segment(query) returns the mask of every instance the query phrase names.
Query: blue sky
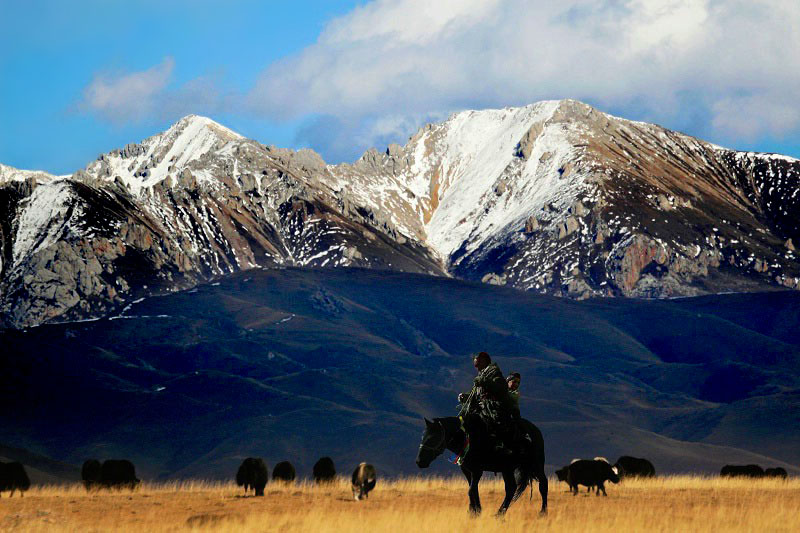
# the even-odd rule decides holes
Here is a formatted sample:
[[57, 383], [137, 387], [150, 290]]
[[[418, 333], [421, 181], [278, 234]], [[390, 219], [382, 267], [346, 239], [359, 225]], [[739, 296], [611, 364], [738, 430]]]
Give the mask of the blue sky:
[[[81, 107], [82, 93], [97, 73], [117, 74], [145, 70], [171, 56], [175, 64], [169, 84], [175, 88], [200, 76], [208, 76], [227, 89], [244, 91], [254, 83], [260, 71], [275, 60], [291, 54], [314, 42], [327, 21], [352, 9], [358, 2], [322, 0], [301, 2], [214, 1], [163, 1], [143, 2], [101, 1], [32, 1], [0, 0], [0, 20], [4, 20], [0, 43], [0, 162], [20, 168], [34, 168], [65, 174], [81, 168], [102, 152], [142, 139], [164, 129], [180, 117], [173, 114], [119, 122], [110, 121]], [[227, 113], [199, 106], [185, 111], [207, 114], [250, 137], [281, 146], [294, 146], [298, 121], [279, 122], [242, 113]]]
[[354, 159], [368, 147], [404, 141], [418, 126], [461, 109], [522, 105], [543, 99], [574, 97], [620, 116], [657, 123], [733, 148], [778, 152], [800, 157], [800, 3], [793, 0], [527, 0], [223, 1], [81, 1], [61, 2], [0, 0], [0, 163], [64, 174], [85, 166], [99, 154], [156, 133], [188, 113], [207, 115], [250, 138], [284, 147], [312, 146], [331, 162]]

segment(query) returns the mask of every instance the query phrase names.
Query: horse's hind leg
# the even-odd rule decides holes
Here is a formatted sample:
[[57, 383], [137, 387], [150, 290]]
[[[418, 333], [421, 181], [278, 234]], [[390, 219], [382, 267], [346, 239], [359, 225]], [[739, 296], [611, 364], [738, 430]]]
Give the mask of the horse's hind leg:
[[540, 465], [537, 470], [536, 475], [539, 482], [539, 490], [542, 501], [541, 509], [540, 510], [540, 514], [547, 514], [548, 483], [548, 479], [544, 471], [544, 466]]
[[513, 471], [506, 471], [502, 472], [505, 485], [505, 497], [500, 507], [497, 512], [497, 516], [503, 516], [508, 508], [517, 489], [517, 481]]

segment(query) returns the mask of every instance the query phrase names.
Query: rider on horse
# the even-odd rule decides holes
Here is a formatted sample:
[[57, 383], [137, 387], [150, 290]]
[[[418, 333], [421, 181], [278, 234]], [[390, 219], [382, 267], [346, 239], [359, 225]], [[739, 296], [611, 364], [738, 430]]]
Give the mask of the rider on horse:
[[478, 372], [470, 394], [460, 393], [458, 399], [461, 404], [460, 416], [473, 413], [478, 414], [481, 419], [496, 442], [496, 449], [505, 453], [512, 453], [519, 444], [519, 433], [518, 428], [520, 417], [520, 412], [511, 395], [506, 381], [498, 365], [492, 362], [488, 353], [482, 351], [473, 357], [473, 365]]

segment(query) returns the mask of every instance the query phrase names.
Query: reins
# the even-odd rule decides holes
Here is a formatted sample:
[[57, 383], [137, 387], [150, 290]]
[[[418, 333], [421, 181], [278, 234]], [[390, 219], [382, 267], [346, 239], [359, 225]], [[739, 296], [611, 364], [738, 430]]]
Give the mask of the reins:
[[[420, 449], [427, 449], [436, 453], [437, 455], [443, 453], [447, 447], [448, 442], [447, 431], [441, 420], [435, 420], [435, 423], [439, 425], [442, 429], [441, 442], [434, 446], [428, 445], [423, 442], [419, 445]], [[463, 416], [459, 416], [459, 429], [465, 434], [465, 442], [462, 451], [449, 460], [451, 462], [457, 465], [461, 465], [470, 448], [470, 442], [469, 435], [464, 426], [464, 421]]]
[[450, 462], [457, 465], [462, 465], [464, 459], [470, 448], [470, 441], [469, 434], [464, 426], [464, 421], [463, 416], [459, 415], [460, 430], [465, 434], [465, 442], [462, 451], [449, 460]]

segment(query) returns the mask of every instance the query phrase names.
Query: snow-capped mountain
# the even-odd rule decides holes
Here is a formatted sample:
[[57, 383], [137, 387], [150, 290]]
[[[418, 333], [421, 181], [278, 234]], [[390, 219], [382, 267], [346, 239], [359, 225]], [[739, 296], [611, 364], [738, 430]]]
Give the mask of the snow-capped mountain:
[[14, 326], [34, 325], [53, 319], [76, 319], [99, 315], [145, 295], [183, 289], [224, 274], [261, 266], [357, 266], [445, 274], [423, 245], [400, 238], [367, 208], [349, 205], [316, 182], [315, 175], [326, 170], [323, 162], [313, 152], [280, 150], [249, 141], [204, 117], [188, 116], [163, 133], [99, 157], [85, 169], [65, 178], [15, 172], [21, 178], [5, 181], [0, 187], [2, 261], [0, 295], [4, 322]]
[[523, 108], [461, 112], [417, 132], [404, 147], [393, 145], [384, 152], [369, 150], [355, 164], [327, 165], [314, 151], [277, 149], [249, 140], [205, 117], [187, 116], [163, 133], [104, 155], [69, 177], [0, 167], [0, 308], [6, 324], [17, 326], [96, 316], [147, 294], [188, 288], [201, 281], [248, 268], [290, 265], [317, 267], [358, 266], [457, 276], [547, 293], [575, 296], [673, 296], [797, 286], [800, 269], [793, 247], [798, 240], [800, 161], [781, 156], [731, 151], [658, 126], [615, 118], [574, 100], [540, 102]]
[[783, 156], [736, 152], [654, 125], [615, 118], [574, 100], [540, 102], [526, 107], [456, 113], [442, 124], [428, 125], [411, 138], [406, 147], [392, 146], [383, 154], [371, 150], [353, 165], [340, 165], [332, 171], [334, 187], [348, 188], [359, 200], [393, 215], [391, 220], [405, 234], [420, 239], [438, 255], [449, 272], [461, 277], [511, 285], [523, 289], [582, 297], [594, 295], [675, 296], [735, 290], [763, 289], [774, 284], [797, 288], [799, 271], [793, 243], [798, 241], [800, 161]]

